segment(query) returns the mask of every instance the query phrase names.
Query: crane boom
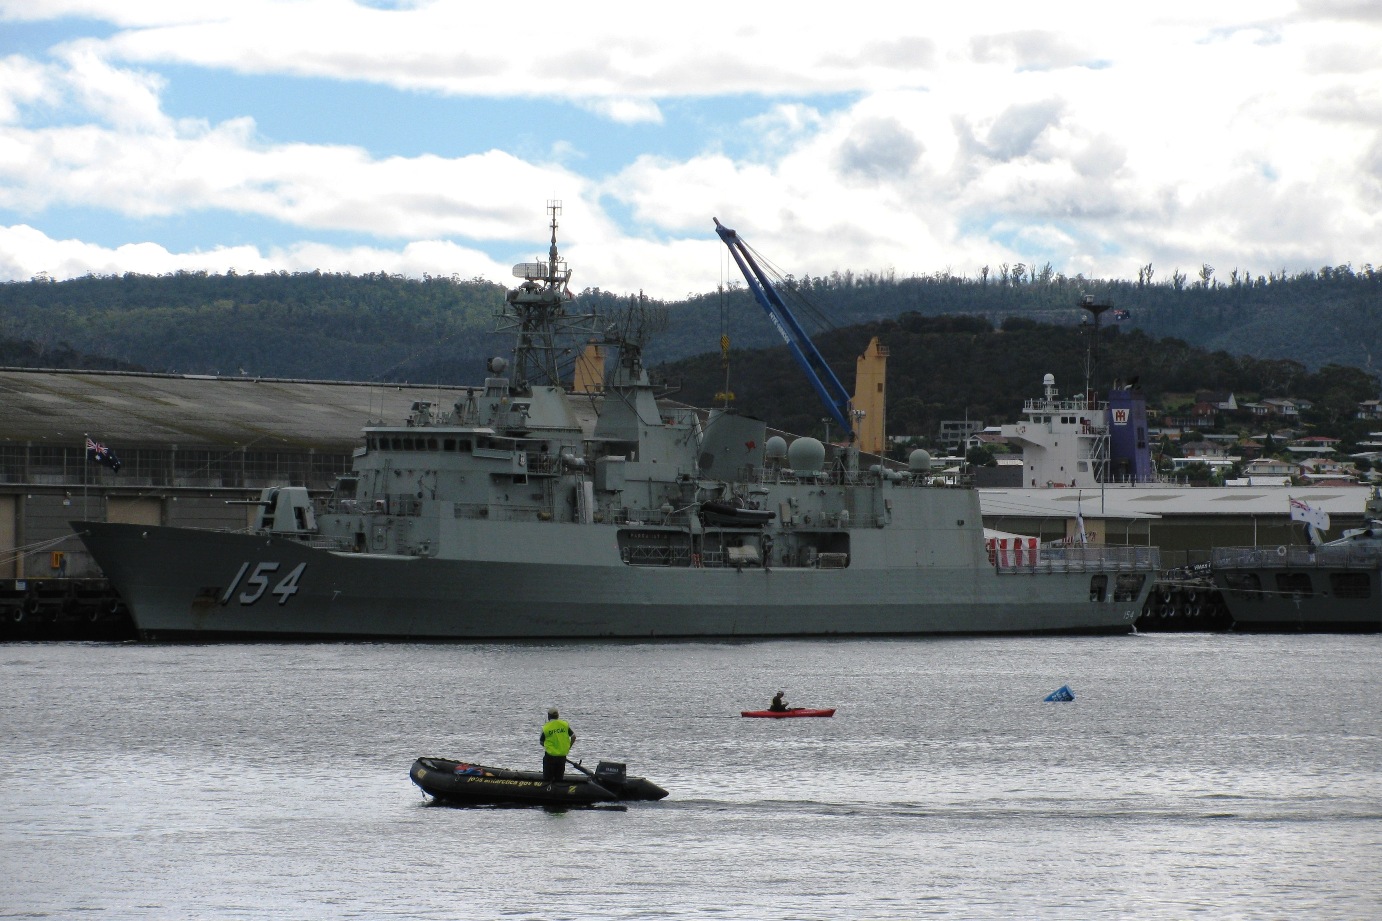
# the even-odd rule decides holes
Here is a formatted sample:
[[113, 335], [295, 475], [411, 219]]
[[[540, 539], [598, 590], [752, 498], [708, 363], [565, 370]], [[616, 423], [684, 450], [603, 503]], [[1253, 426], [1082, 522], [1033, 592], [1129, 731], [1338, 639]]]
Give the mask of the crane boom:
[[793, 357], [806, 373], [808, 380], [834, 419], [847, 432], [850, 442], [855, 438], [854, 424], [850, 407], [851, 397], [824, 359], [737, 233], [721, 224], [717, 218], [713, 218], [717, 233], [729, 250], [752, 292], [787, 345]]

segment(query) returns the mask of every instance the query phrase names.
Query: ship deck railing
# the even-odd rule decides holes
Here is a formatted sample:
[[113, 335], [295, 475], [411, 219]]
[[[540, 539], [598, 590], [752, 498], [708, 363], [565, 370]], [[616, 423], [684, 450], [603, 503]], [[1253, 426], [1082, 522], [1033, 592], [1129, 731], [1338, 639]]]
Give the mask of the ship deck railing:
[[968, 488], [973, 486], [973, 477], [970, 473], [941, 470], [923, 472], [891, 470], [886, 474], [867, 470], [851, 470], [836, 468], [812, 472], [794, 470], [790, 468], [769, 466], [760, 468], [744, 467], [736, 478], [739, 482], [766, 486], [795, 484], [867, 486], [876, 485], [885, 479], [904, 487], [947, 488]]
[[1045, 413], [1074, 413], [1099, 411], [1107, 409], [1108, 403], [1100, 401], [1093, 401], [1080, 397], [1074, 397], [1065, 399], [1041, 397], [1025, 399], [1023, 413], [1030, 413], [1036, 412]]
[[1160, 570], [1160, 551], [1155, 547], [1085, 546], [1081, 547], [1040, 547], [1038, 551], [997, 557], [993, 563], [999, 573], [1072, 572], [1144, 572]]
[[1376, 569], [1382, 566], [1382, 549], [1377, 548], [1346, 546], [1280, 546], [1221, 547], [1212, 549], [1210, 562], [1212, 570], [1272, 569], [1283, 568], [1322, 569]]
[[843, 570], [849, 567], [850, 557], [849, 553], [823, 552], [793, 560], [779, 559], [765, 561], [756, 555], [736, 557], [733, 552], [711, 549], [695, 552], [686, 547], [656, 546], [632, 546], [621, 549], [621, 559], [625, 564], [644, 566], [662, 566], [672, 568], [721, 569]]

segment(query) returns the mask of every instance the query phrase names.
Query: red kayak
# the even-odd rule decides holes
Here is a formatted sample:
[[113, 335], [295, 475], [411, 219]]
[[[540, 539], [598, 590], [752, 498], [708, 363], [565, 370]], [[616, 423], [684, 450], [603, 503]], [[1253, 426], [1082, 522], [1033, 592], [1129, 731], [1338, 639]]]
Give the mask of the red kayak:
[[796, 707], [781, 711], [763, 710], [741, 711], [741, 717], [768, 718], [809, 717], [831, 717], [835, 712], [835, 708], [823, 709], [818, 709]]

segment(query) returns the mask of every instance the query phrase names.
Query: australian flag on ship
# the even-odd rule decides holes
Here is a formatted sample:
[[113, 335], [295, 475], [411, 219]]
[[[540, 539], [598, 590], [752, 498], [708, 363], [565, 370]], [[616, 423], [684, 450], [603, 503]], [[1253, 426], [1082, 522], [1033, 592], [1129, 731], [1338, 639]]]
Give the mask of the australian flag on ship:
[[122, 463], [116, 455], [106, 446], [87, 437], [86, 442], [86, 454], [88, 462], [94, 462], [104, 465], [117, 474], [121, 468]]

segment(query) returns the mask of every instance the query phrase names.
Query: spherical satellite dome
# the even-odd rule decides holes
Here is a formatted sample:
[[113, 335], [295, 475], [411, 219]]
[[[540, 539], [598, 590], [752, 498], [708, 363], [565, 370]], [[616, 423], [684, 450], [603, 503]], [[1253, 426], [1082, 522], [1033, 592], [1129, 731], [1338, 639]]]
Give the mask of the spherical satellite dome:
[[771, 459], [781, 459], [787, 457], [787, 444], [784, 438], [778, 435], [774, 435], [768, 439], [765, 445], [766, 458]]
[[787, 454], [790, 467], [799, 472], [819, 472], [824, 467], [825, 453], [824, 445], [818, 440], [812, 437], [803, 437], [797, 439], [789, 446]]
[[914, 450], [910, 453], [908, 462], [910, 471], [915, 472], [929, 472], [932, 467], [932, 459], [930, 454], [926, 450], [918, 448]]

